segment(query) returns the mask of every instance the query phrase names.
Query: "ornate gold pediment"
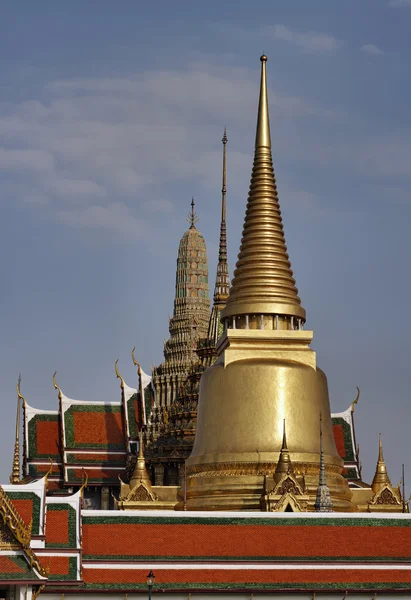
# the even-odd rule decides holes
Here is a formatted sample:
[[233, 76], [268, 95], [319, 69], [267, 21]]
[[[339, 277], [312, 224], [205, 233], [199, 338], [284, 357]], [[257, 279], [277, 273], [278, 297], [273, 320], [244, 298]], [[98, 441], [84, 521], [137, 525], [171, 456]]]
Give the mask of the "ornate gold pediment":
[[307, 510], [309, 496], [305, 494], [305, 486], [301, 484], [292, 473], [287, 473], [282, 476], [271, 491], [266, 491], [261, 500], [261, 506], [263, 511], [270, 512], [302, 512]]
[[380, 506], [402, 506], [401, 500], [399, 496], [391, 486], [387, 484], [377, 492], [369, 503], [370, 505], [382, 507]]
[[295, 495], [291, 493], [285, 493], [276, 503], [271, 506], [270, 512], [304, 512], [307, 506], [308, 498], [302, 502], [301, 497], [297, 499]]
[[140, 481], [134, 488], [130, 490], [130, 485], [123, 483], [120, 479], [121, 483], [121, 488], [119, 501], [123, 503], [149, 502], [153, 502], [158, 499], [151, 489], [143, 482], [145, 481]]
[[157, 500], [157, 498], [151, 490], [142, 482], [134, 488], [129, 494], [125, 500], [131, 502], [153, 502]]
[[280, 480], [269, 494], [275, 496], [281, 496], [285, 494], [301, 495], [305, 494], [304, 493], [303, 489], [293, 474], [285, 474]]

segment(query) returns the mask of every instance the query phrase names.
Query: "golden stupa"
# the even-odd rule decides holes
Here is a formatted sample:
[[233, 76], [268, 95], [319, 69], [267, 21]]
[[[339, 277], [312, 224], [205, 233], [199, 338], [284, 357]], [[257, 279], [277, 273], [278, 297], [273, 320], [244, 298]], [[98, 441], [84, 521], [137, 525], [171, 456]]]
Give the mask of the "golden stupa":
[[267, 56], [261, 56], [261, 79], [254, 161], [240, 251], [227, 304], [222, 314], [224, 332], [217, 345], [218, 361], [205, 371], [201, 380], [196, 437], [191, 455], [187, 461], [187, 509], [192, 510], [260, 510], [260, 502], [264, 489], [264, 477], [274, 474], [282, 446], [283, 426], [286, 422], [288, 447], [295, 475], [304, 479], [305, 493], [309, 497], [307, 509], [314, 510], [320, 470], [320, 414], [322, 421], [325, 474], [334, 510], [347, 511], [355, 510], [350, 489], [342, 475], [343, 461], [339, 456], [334, 441], [326, 375], [316, 366], [316, 353], [309, 347], [314, 333], [303, 329], [306, 314], [299, 298], [286, 247], [272, 160], [266, 77]]

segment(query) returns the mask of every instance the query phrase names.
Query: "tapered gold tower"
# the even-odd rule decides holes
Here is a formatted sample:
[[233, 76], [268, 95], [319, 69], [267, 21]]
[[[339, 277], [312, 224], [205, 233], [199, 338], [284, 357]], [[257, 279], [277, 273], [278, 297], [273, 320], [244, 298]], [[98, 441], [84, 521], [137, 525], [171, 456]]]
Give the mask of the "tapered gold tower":
[[219, 355], [216, 364], [206, 370], [201, 379], [196, 436], [192, 453], [187, 462], [187, 508], [193, 510], [259, 510], [265, 475], [273, 475], [281, 451], [284, 419], [287, 424], [287, 443], [295, 474], [304, 477], [305, 493], [309, 495], [308, 509], [313, 511], [318, 483], [320, 458], [319, 445], [319, 417], [323, 419], [323, 444], [325, 472], [334, 510], [354, 510], [348, 485], [342, 475], [342, 461], [337, 452], [333, 437], [327, 383], [324, 373], [316, 367], [316, 353], [309, 348], [314, 333], [303, 330], [305, 311], [299, 298], [286, 247], [272, 160], [266, 77], [267, 56], [261, 56], [261, 79], [254, 161], [240, 252], [227, 304], [222, 314], [224, 331], [217, 348]]

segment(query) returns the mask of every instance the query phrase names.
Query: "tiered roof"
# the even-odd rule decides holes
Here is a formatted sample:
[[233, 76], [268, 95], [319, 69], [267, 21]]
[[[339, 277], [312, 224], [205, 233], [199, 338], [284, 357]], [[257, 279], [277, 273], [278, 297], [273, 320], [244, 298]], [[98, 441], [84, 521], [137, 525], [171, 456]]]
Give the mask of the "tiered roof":
[[[80, 507], [82, 491], [64, 498], [46, 496], [48, 477], [26, 484], [5, 486], [0, 489], [0, 512], [6, 515], [3, 519], [5, 523], [14, 508], [16, 522], [21, 522], [26, 529], [26, 537], [16, 536], [21, 539], [19, 549], [0, 549], [0, 571], [8, 565], [3, 564], [6, 557], [16, 563], [15, 571], [17, 579], [28, 581], [39, 579], [41, 583], [50, 582], [61, 582], [72, 585], [80, 582], [80, 552], [81, 548], [80, 523]], [[2, 575], [3, 580], [8, 573], [7, 569]], [[12, 532], [16, 526], [13, 524]], [[7, 503], [11, 503], [12, 508]]]
[[[121, 380], [121, 402], [93, 402], [70, 399], [61, 392], [60, 408], [63, 418], [60, 425], [60, 411], [39, 410], [24, 402], [24, 474], [34, 478], [43, 477], [50, 469], [50, 459], [52, 464], [52, 470], [49, 476], [49, 489], [59, 488], [65, 484], [80, 485], [86, 467], [90, 482], [97, 485], [110, 484], [118, 485], [118, 476], [123, 474], [126, 467], [126, 457], [138, 440], [138, 433], [145, 422], [144, 404], [140, 400], [140, 393]], [[344, 461], [344, 474], [353, 485], [360, 484], [361, 480], [360, 467], [355, 437], [353, 404], [346, 411], [332, 414], [333, 433], [339, 454]], [[150, 378], [144, 374], [143, 383], [145, 391], [150, 385]]]
[[[135, 449], [139, 431], [145, 423], [145, 405], [138, 390], [127, 385], [121, 377], [121, 400], [113, 402], [102, 402], [75, 400], [66, 396], [55, 382], [59, 400], [59, 410], [53, 411], [35, 409], [23, 400], [24, 428], [23, 474], [31, 478], [37, 478], [49, 473], [49, 490], [59, 490], [65, 486], [81, 485], [86, 468], [90, 485], [118, 485], [118, 478], [126, 469], [127, 454]], [[151, 378], [142, 373], [142, 387], [143, 395], [150, 386]]]

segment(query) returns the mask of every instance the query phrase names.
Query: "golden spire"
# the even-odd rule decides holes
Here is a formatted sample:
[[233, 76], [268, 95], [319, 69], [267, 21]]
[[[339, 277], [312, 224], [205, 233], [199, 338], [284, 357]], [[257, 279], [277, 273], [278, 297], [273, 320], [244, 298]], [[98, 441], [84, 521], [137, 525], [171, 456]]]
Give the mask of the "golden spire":
[[129, 483], [130, 490], [134, 489], [140, 482], [144, 483], [147, 488], [151, 489], [151, 481], [147, 471], [144, 454], [143, 436], [143, 432], [144, 431], [140, 430], [139, 435], [139, 453], [137, 459], [136, 465]]
[[[261, 78], [254, 160], [242, 239], [240, 250], [228, 301], [222, 315], [223, 319], [231, 316], [265, 314], [283, 317], [295, 317], [305, 322], [305, 311], [300, 302], [286, 247], [272, 160], [266, 77], [266, 66], [267, 58], [264, 54], [261, 58]], [[239, 327], [247, 327], [242, 322]]]
[[386, 485], [392, 485], [388, 476], [387, 469], [384, 459], [383, 454], [382, 437], [380, 432], [379, 437], [379, 451], [377, 464], [375, 474], [372, 483], [371, 487], [374, 493], [377, 493], [380, 489]]
[[285, 420], [284, 418], [283, 433], [283, 437], [282, 446], [279, 458], [274, 475], [274, 480], [278, 483], [284, 474], [292, 473], [292, 465], [290, 456], [287, 444], [286, 435], [286, 429]]
[[24, 398], [21, 393], [20, 387], [21, 383], [21, 376], [19, 373], [18, 382], [16, 387], [17, 393], [17, 409], [16, 420], [15, 441], [13, 462], [12, 473], [10, 477], [10, 484], [16, 484], [20, 483], [20, 473], [21, 469], [20, 462], [20, 443], [19, 439], [20, 433], [20, 409], [21, 401], [24, 402]]

